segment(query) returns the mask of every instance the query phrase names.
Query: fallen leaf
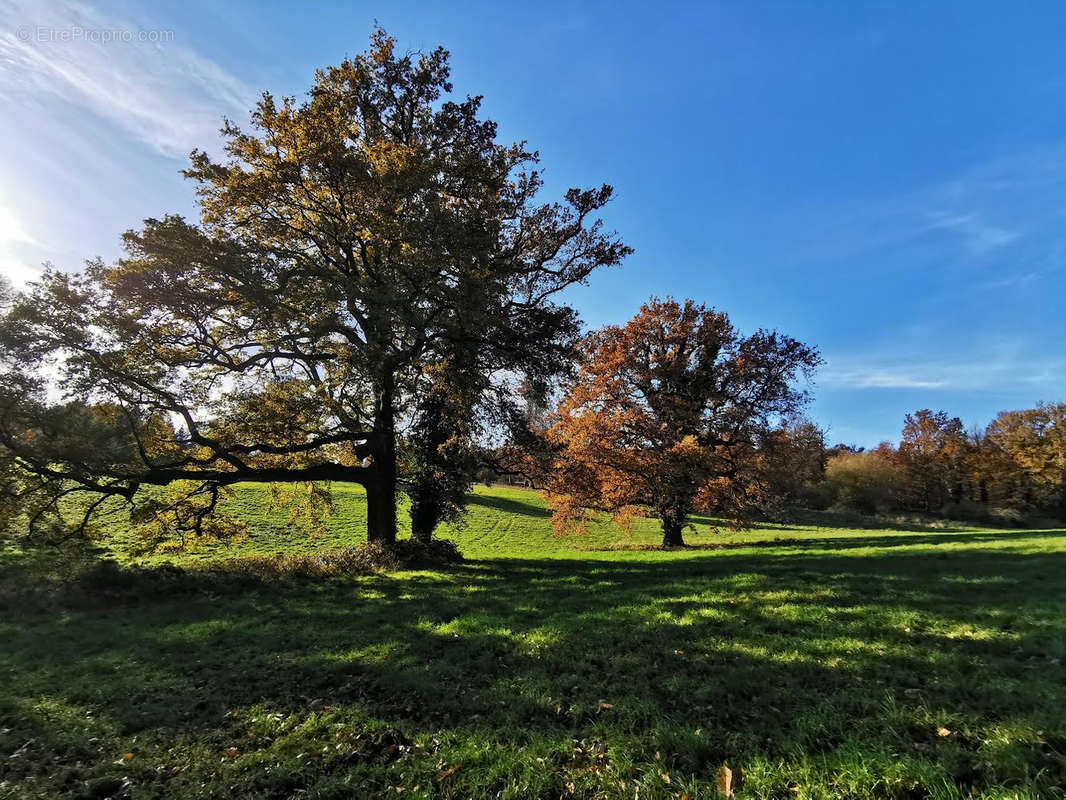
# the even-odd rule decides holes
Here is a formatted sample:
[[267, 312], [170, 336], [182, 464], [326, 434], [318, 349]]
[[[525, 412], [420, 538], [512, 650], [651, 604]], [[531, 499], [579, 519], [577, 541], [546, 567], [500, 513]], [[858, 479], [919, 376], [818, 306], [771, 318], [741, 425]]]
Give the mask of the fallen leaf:
[[438, 783], [444, 780], [453, 774], [459, 769], [459, 765], [456, 765], [445, 770], [441, 772], [436, 776], [436, 780]]
[[733, 772], [728, 766], [724, 765], [717, 770], [716, 779], [716, 786], [719, 793], [726, 797], [733, 797], [733, 792], [732, 784], [733, 782]]
[[937, 728], [937, 735], [942, 738], [952, 735], [952, 731], [942, 726]]

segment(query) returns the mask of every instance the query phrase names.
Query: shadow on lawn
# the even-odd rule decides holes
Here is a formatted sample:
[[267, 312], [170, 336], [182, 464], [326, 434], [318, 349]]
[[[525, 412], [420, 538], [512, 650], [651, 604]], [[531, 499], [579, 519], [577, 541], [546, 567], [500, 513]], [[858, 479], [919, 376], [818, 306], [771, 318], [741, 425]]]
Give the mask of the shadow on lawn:
[[542, 519], [551, 517], [551, 512], [542, 505], [509, 498], [491, 495], [471, 494], [468, 501], [471, 506], [480, 506], [497, 510], [506, 513]]
[[[786, 547], [800, 550], [809, 549], [820, 550], [879, 549], [924, 547], [930, 545], [961, 544], [968, 545], [1034, 538], [1066, 538], [1066, 529], [1043, 529], [1039, 530], [1019, 530], [992, 532], [958, 532], [942, 530], [928, 535], [900, 534], [880, 536], [837, 536], [793, 538], [787, 537], [742, 541], [721, 542], [701, 541], [707, 537], [688, 536], [685, 550], [696, 551], [704, 550], [711, 551], [768, 548], [780, 549]], [[589, 552], [634, 551], [661, 551], [662, 547], [652, 544], [640, 544], [628, 545], [623, 543], [603, 546], [579, 548]], [[967, 547], [967, 556], [978, 551]], [[798, 529], [779, 528], [775, 530], [796, 530]], [[943, 557], [944, 553], [932, 555]]]
[[[920, 518], [910, 520], [887, 517], [874, 516], [851, 511], [829, 510], [794, 509], [789, 511], [789, 521], [793, 525], [855, 529], [853, 530], [893, 530], [903, 532], [927, 533], [948, 532], [952, 530], [965, 530], [971, 527], [957, 521], [949, 520], [928, 520], [924, 521]], [[803, 528], [778, 525], [779, 530], [803, 530]], [[774, 520], [766, 520], [772, 524]]]
[[[128, 735], [151, 728], [179, 732], [226, 727], [226, 713], [255, 704], [286, 714], [330, 707], [354, 707], [411, 734], [471, 729], [496, 742], [511, 736], [517, 748], [532, 736], [634, 738], [643, 758], [661, 750], [672, 767], [709, 777], [723, 761], [825, 754], [849, 740], [925, 758], [937, 748], [956, 748], [940, 757], [962, 784], [1041, 774], [1047, 787], [1066, 781], [1063, 763], [1049, 759], [1040, 745], [1016, 745], [998, 774], [977, 751], [982, 739], [938, 742], [930, 715], [947, 714], [961, 730], [1026, 719], [1050, 737], [1066, 737], [1051, 698], [1064, 699], [1051, 659], [1066, 656], [1066, 621], [1061, 614], [1066, 555], [979, 551], [945, 562], [924, 554], [847, 559], [788, 555], [719, 554], [673, 561], [509, 560], [470, 562], [442, 573], [371, 577], [356, 581], [258, 583], [190, 573], [170, 578], [167, 589], [133, 583], [126, 592], [69, 612], [9, 616], [4, 668], [26, 677], [0, 725], [21, 725], [25, 735], [60, 746], [66, 735], [50, 731], [42, 717], [14, 719], [35, 697], [50, 696], [76, 708], [89, 708]], [[892, 546], [893, 536], [821, 541], [820, 547]], [[986, 536], [967, 533], [951, 540], [980, 543]], [[966, 629], [995, 635], [957, 636]]]

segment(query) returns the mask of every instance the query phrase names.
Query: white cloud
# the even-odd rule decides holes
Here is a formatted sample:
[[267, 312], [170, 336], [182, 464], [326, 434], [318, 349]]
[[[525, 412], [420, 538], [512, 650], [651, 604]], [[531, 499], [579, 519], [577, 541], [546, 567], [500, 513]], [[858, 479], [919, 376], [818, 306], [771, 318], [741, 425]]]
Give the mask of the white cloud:
[[917, 354], [910, 358], [880, 353], [860, 356], [827, 357], [827, 365], [818, 372], [818, 384], [829, 388], [873, 390], [882, 389], [935, 389], [948, 391], [995, 392], [1005, 388], [1026, 385], [1040, 387], [1049, 386], [1066, 372], [1066, 359], [1037, 357], [1022, 350], [1017, 343], [1006, 343], [983, 352], [961, 353], [953, 359], [931, 359]]
[[919, 375], [898, 369], [883, 369], [873, 368], [836, 371], [827, 368], [821, 375], [821, 382], [836, 385], [860, 389], [934, 389], [943, 387], [947, 382], [923, 378]]
[[[242, 117], [254, 103], [254, 92], [218, 65], [173, 41], [139, 41], [139, 26], [108, 17], [81, 4], [67, 0], [46, 4], [15, 0], [0, 0], [1, 17], [16, 30], [0, 31], [0, 96], [9, 103], [16, 97], [30, 97], [43, 92], [80, 107], [114, 123], [161, 154], [172, 157], [184, 157], [192, 148], [209, 146], [216, 141], [222, 116]], [[64, 33], [75, 31], [130, 31], [133, 41], [105, 41], [83, 33], [77, 41], [64, 40]]]

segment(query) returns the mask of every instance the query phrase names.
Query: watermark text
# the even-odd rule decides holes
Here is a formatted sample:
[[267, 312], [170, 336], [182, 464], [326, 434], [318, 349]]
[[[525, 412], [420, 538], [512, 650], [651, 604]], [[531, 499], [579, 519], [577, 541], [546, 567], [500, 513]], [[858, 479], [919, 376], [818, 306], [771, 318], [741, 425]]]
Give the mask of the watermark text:
[[84, 42], [96, 44], [127, 43], [143, 42], [152, 43], [166, 43], [174, 41], [174, 31], [163, 29], [115, 29], [89, 28], [78, 26], [59, 27], [40, 25], [25, 25], [18, 28], [16, 34], [19, 41], [41, 43], [79, 43]]

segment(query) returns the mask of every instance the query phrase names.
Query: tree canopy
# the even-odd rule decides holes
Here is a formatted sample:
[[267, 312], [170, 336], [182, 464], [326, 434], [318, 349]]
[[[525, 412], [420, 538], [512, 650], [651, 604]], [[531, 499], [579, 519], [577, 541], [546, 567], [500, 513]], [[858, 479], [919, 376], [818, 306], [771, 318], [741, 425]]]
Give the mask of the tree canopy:
[[[480, 97], [450, 100], [448, 53], [399, 54], [393, 39], [379, 29], [366, 53], [319, 72], [306, 100], [263, 94], [246, 130], [226, 121], [224, 160], [196, 150], [185, 173], [196, 185], [203, 218], [196, 224], [174, 215], [150, 220], [124, 236], [125, 256], [112, 265], [93, 261], [78, 275], [49, 269], [34, 287], [7, 300], [0, 330], [0, 461], [5, 514], [28, 514], [31, 530], [70, 530], [63, 513], [69, 498], [82, 497], [74, 529], [85, 530], [98, 503], [114, 498], [179, 532], [226, 531], [217, 506], [223, 488], [241, 481], [294, 482], [352, 481], [367, 487], [369, 538], [390, 541], [395, 537], [397, 489], [432, 485], [420, 473], [457, 466], [480, 420], [506, 420], [519, 377], [542, 394], [565, 363], [580, 327], [575, 311], [555, 298], [597, 268], [619, 264], [630, 250], [595, 217], [612, 196], [611, 186], [568, 190], [562, 203], [539, 203], [538, 155], [521, 144], [499, 144], [495, 122], [480, 117]], [[456, 512], [466, 469], [455, 486], [420, 502], [423, 529]], [[140, 492], [152, 485], [171, 487], [168, 492]]]
[[758, 504], [761, 491], [759, 445], [771, 435], [774, 423], [795, 414], [806, 400], [806, 393], [793, 385], [797, 377], [809, 376], [821, 361], [815, 349], [777, 332], [759, 331], [745, 338], [736, 331], [726, 314], [693, 302], [652, 299], [625, 326], [607, 326], [591, 334], [582, 344], [579, 372], [562, 401], [549, 438], [557, 448], [556, 471], [549, 487], [559, 529], [581, 524], [586, 508], [602, 508], [624, 515], [647, 507], [662, 523], [664, 547], [681, 545], [689, 514], [698, 509], [721, 511], [738, 521]]

